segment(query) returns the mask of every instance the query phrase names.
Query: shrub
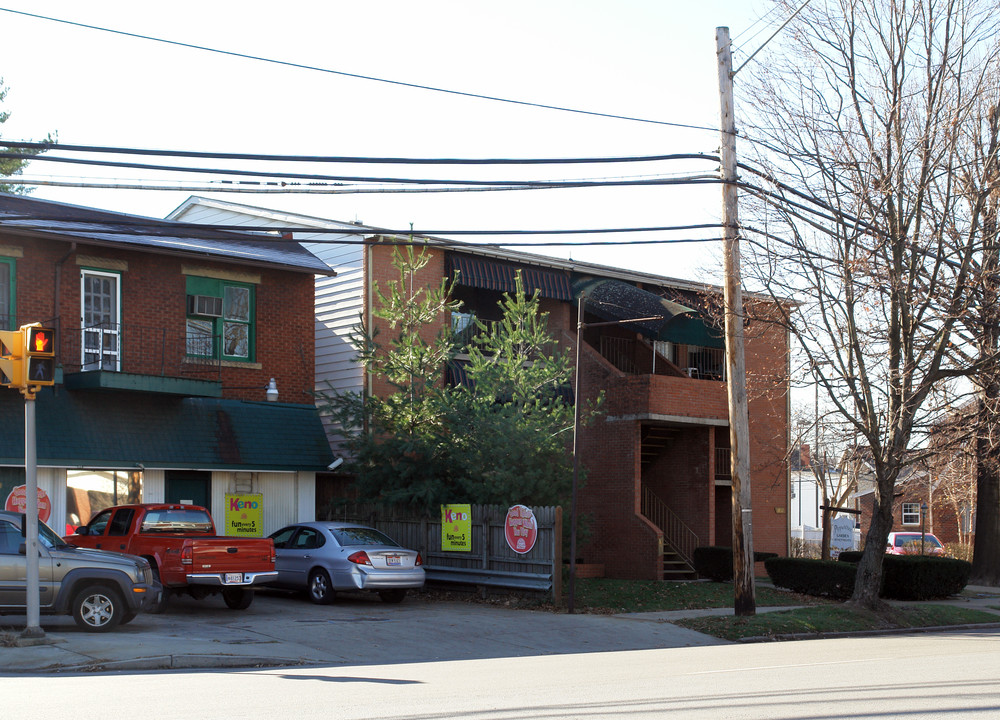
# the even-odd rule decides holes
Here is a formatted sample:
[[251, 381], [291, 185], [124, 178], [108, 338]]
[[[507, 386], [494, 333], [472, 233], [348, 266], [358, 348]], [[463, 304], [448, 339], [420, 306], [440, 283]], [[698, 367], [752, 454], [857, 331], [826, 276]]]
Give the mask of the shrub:
[[883, 560], [883, 583], [881, 593], [882, 597], [903, 600], [920, 600], [945, 597], [960, 593], [967, 584], [971, 571], [971, 563], [957, 559], [931, 556], [886, 555]]
[[[719, 582], [728, 582], [733, 580], [733, 552], [731, 547], [713, 546], [696, 547], [693, 554], [694, 567], [699, 576]], [[754, 562], [761, 562], [778, 557], [777, 553], [769, 552], [754, 552]]]
[[856, 566], [847, 562], [783, 557], [774, 557], [765, 561], [765, 569], [775, 586], [804, 594], [842, 599], [848, 599], [853, 593], [856, 570]]
[[857, 550], [859, 551], [843, 551], [838, 555], [838, 560], [844, 562], [857, 564], [863, 555], [863, 551]]

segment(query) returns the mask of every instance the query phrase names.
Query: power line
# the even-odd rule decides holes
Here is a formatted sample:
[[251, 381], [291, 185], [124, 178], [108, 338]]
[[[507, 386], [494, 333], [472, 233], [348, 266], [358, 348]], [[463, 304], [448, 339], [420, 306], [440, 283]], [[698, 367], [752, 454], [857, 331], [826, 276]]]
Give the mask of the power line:
[[701, 160], [719, 162], [718, 156], [704, 153], [680, 153], [642, 156], [546, 158], [438, 158], [287, 155], [248, 153], [231, 153], [80, 145], [50, 142], [12, 141], [0, 139], [0, 146], [46, 152], [56, 150], [91, 153], [211, 159], [289, 162], [360, 164], [412, 164], [435, 165], [524, 165], [547, 164], [593, 164], [650, 162], [684, 160]]
[[603, 118], [714, 132], [718, 132], [718, 128], [597, 112], [511, 99], [469, 92], [453, 90], [335, 70], [232, 51], [222, 50], [199, 45], [118, 30], [1, 7], [0, 11], [52, 22], [180, 47], [283, 66], [404, 87], [484, 100]]
[[36, 155], [25, 153], [0, 152], [0, 158], [60, 163], [166, 172], [273, 178], [286, 178], [332, 182], [364, 182], [388, 184], [446, 185], [469, 186], [550, 187], [597, 187], [643, 185], [697, 184], [704, 181], [694, 181], [670, 179], [606, 181], [573, 180], [553, 181], [487, 180], [377, 177], [297, 173], [176, 166], [64, 157], [46, 154]]
[[[349, 235], [408, 235], [431, 236], [446, 235], [455, 236], [544, 235], [572, 235], [617, 234], [682, 231], [720, 228], [721, 224], [715, 223], [661, 226], [561, 229], [526, 230], [522, 229], [456, 230], [446, 229], [422, 230], [412, 229], [402, 230], [365, 226], [350, 226], [334, 228], [317, 228], [262, 226], [190, 223], [171, 221], [164, 227], [168, 230], [230, 232], [255, 232], [270, 235], [282, 235], [296, 233]], [[0, 213], [0, 224], [12, 227], [27, 227], [18, 224], [24, 222], [51, 222], [64, 229], [75, 224], [87, 225], [90, 231], [97, 225], [102, 226], [100, 232], [126, 232], [147, 231], [152, 227], [163, 229], [162, 221], [143, 218], [97, 218], [87, 215], [76, 217], [69, 215], [61, 216], [56, 220], [45, 214], [17, 213]], [[29, 228], [37, 229], [37, 225], [32, 224]]]

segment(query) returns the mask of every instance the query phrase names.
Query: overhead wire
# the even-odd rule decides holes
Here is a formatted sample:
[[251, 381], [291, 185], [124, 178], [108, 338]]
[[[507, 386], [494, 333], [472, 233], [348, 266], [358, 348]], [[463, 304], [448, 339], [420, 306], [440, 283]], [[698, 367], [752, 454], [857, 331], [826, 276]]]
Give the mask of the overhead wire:
[[277, 65], [410, 88], [521, 106], [578, 114], [588, 116], [681, 128], [717, 132], [718, 128], [592, 111], [584, 110], [448, 89], [336, 70], [310, 65], [215, 48], [94, 25], [23, 11], [0, 7], [0, 11], [47, 21], [153, 42]]

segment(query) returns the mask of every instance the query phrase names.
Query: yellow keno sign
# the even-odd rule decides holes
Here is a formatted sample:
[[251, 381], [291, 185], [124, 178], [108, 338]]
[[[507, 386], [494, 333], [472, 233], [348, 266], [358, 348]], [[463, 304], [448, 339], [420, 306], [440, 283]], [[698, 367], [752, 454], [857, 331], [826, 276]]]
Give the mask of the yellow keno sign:
[[441, 505], [442, 550], [454, 552], [472, 552], [472, 528], [471, 505], [466, 504]]
[[225, 494], [225, 535], [240, 537], [263, 537], [263, 507], [262, 494]]

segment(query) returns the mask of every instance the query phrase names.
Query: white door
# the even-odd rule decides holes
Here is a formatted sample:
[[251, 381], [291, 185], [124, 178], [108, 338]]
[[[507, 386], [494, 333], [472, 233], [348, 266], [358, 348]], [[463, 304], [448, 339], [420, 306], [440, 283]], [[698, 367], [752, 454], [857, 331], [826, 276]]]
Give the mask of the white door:
[[82, 356], [81, 360], [82, 370], [120, 370], [120, 279], [117, 274], [85, 270], [82, 273]]

